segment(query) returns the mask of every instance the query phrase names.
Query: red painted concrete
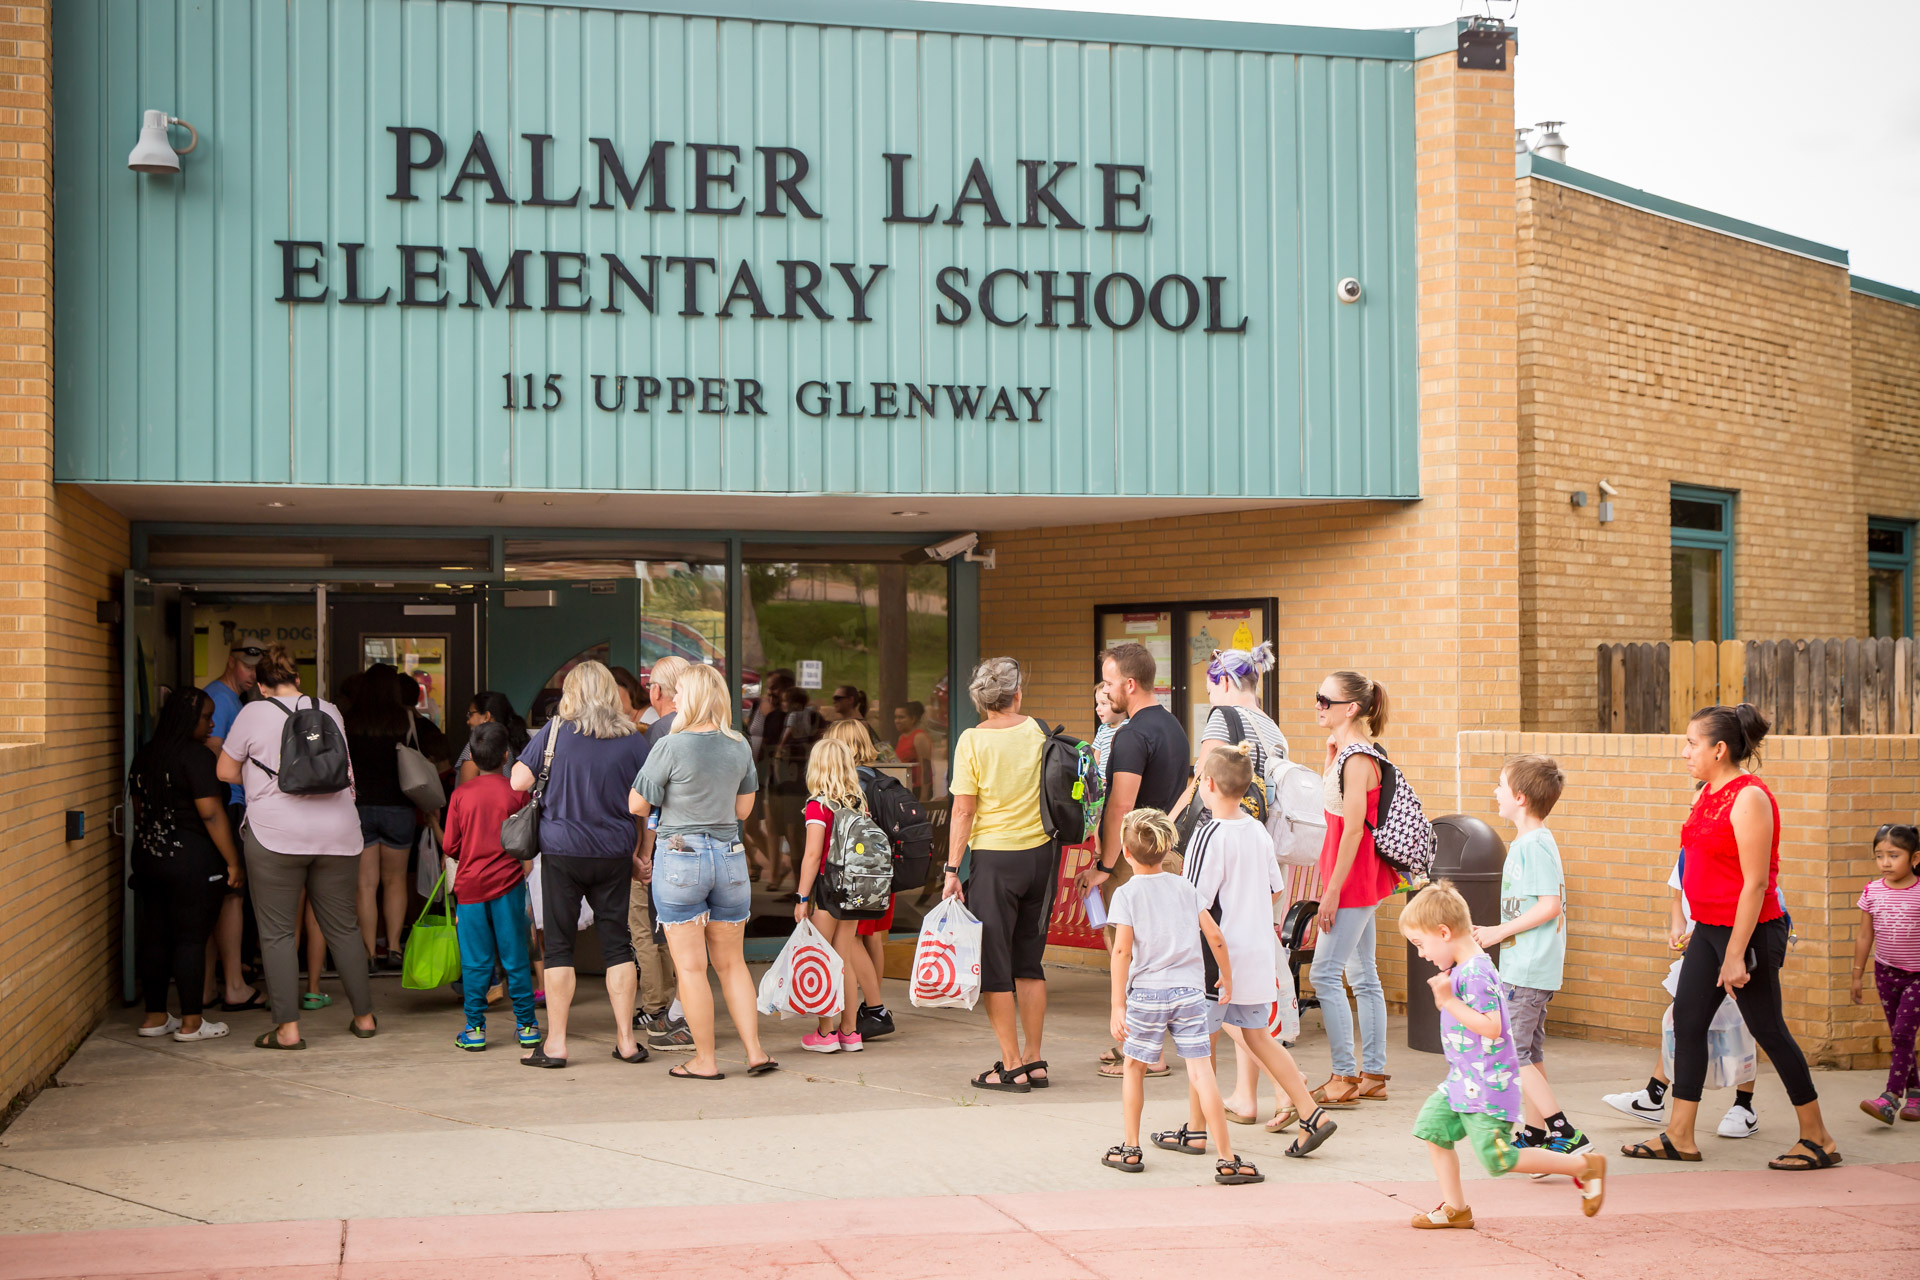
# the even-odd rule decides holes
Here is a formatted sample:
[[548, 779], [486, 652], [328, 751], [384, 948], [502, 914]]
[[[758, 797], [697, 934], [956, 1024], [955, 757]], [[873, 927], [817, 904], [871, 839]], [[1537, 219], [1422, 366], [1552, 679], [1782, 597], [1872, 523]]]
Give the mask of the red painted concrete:
[[1648, 1177], [1614, 1175], [1603, 1215], [1585, 1220], [1566, 1180], [1469, 1182], [1478, 1231], [1419, 1233], [1405, 1226], [1411, 1211], [1436, 1199], [1432, 1184], [1271, 1183], [1251, 1188], [1181, 1188], [966, 1197], [380, 1220], [166, 1227], [0, 1237], [0, 1280], [440, 1280], [598, 1280], [660, 1272], [685, 1280], [908, 1280], [984, 1276], [999, 1280], [1082, 1280], [1283, 1274], [1294, 1280], [1365, 1276], [1412, 1280], [1471, 1272], [1476, 1278], [1560, 1274], [1597, 1278], [1723, 1273], [1747, 1280], [1879, 1280], [1920, 1273], [1920, 1164], [1846, 1167], [1817, 1174], [1691, 1171]]

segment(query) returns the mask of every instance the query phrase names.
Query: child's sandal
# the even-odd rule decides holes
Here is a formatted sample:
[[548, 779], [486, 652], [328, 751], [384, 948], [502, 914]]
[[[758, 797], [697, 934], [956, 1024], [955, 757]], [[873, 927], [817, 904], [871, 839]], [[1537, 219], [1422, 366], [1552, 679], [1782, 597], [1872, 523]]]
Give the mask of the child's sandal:
[[[1153, 1144], [1162, 1149], [1196, 1155], [1205, 1155], [1208, 1144], [1208, 1133], [1204, 1130], [1193, 1131], [1184, 1123], [1178, 1130], [1153, 1133], [1151, 1137]], [[1191, 1145], [1197, 1142], [1198, 1146]]]
[[1251, 1162], [1238, 1158], [1216, 1160], [1215, 1183], [1226, 1185], [1242, 1185], [1263, 1182], [1265, 1177]]
[[1108, 1167], [1127, 1173], [1139, 1173], [1144, 1171], [1144, 1163], [1142, 1149], [1137, 1146], [1116, 1145], [1108, 1149], [1100, 1162]]
[[1337, 1130], [1337, 1124], [1331, 1118], [1326, 1116], [1324, 1109], [1317, 1108], [1312, 1115], [1300, 1123], [1301, 1136], [1288, 1146], [1285, 1152], [1288, 1157], [1301, 1158], [1309, 1155]]

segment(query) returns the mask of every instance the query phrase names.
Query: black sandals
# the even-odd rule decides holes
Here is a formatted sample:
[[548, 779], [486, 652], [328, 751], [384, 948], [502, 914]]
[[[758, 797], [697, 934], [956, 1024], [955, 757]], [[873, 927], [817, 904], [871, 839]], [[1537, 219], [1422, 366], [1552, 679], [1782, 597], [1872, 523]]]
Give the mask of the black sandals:
[[1009, 1069], [997, 1060], [992, 1067], [972, 1079], [972, 1085], [978, 1089], [1019, 1093], [1028, 1093], [1034, 1087], [1031, 1083], [1016, 1078], [1020, 1072], [1018, 1068]]
[[1676, 1148], [1665, 1132], [1658, 1134], [1659, 1148], [1654, 1147], [1650, 1142], [1641, 1142], [1622, 1146], [1621, 1153], [1628, 1158], [1677, 1162], [1700, 1162], [1704, 1158], [1700, 1152], [1683, 1152]]
[[1263, 1182], [1265, 1177], [1252, 1163], [1243, 1159], [1221, 1159], [1216, 1161], [1215, 1182], [1224, 1185], [1242, 1185]]
[[1144, 1162], [1141, 1148], [1137, 1146], [1115, 1145], [1107, 1150], [1101, 1161], [1103, 1165], [1125, 1173], [1139, 1173], [1144, 1171]]
[[1205, 1155], [1208, 1144], [1208, 1133], [1204, 1129], [1196, 1131], [1184, 1123], [1178, 1130], [1152, 1133], [1151, 1142], [1162, 1149], [1196, 1155]]
[[1838, 1150], [1828, 1151], [1809, 1138], [1802, 1138], [1795, 1144], [1796, 1148], [1806, 1148], [1805, 1152], [1795, 1149], [1769, 1162], [1769, 1169], [1785, 1171], [1805, 1171], [1828, 1168], [1841, 1164], [1843, 1159]]
[[1286, 1148], [1285, 1155], [1296, 1158], [1305, 1157], [1316, 1149], [1337, 1130], [1337, 1123], [1327, 1116], [1323, 1108], [1316, 1108], [1310, 1117], [1299, 1123], [1301, 1135]]

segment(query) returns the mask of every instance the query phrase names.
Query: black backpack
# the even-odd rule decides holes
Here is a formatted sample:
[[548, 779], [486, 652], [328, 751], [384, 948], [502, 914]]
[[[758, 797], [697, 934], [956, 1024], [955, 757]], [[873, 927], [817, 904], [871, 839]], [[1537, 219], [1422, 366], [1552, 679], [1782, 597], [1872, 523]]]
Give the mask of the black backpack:
[[922, 889], [927, 884], [935, 854], [933, 829], [923, 805], [897, 777], [862, 765], [857, 770], [870, 815], [875, 823], [888, 837], [892, 847], [893, 867], [892, 893]]
[[1063, 725], [1049, 731], [1041, 721], [1045, 736], [1041, 764], [1042, 822], [1049, 837], [1064, 845], [1076, 845], [1091, 839], [1098, 829], [1105, 797], [1103, 773], [1090, 745], [1070, 733]]
[[340, 728], [315, 700], [308, 697], [309, 707], [290, 709], [276, 698], [267, 698], [268, 702], [288, 717], [281, 739], [280, 768], [278, 772], [249, 757], [252, 763], [277, 780], [281, 792], [290, 795], [326, 795], [345, 791], [350, 784], [348, 747]]

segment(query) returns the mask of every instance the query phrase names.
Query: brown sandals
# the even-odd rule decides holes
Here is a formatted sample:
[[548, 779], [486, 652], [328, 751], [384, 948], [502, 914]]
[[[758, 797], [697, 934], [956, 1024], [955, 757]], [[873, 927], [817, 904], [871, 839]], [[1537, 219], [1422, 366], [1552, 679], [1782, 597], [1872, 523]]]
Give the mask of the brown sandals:
[[1362, 1071], [1359, 1080], [1359, 1086], [1355, 1096], [1361, 1101], [1388, 1101], [1386, 1082], [1392, 1077], [1387, 1074], [1375, 1074]]
[[1324, 1084], [1310, 1092], [1315, 1102], [1327, 1109], [1354, 1109], [1358, 1107], [1362, 1096], [1359, 1088], [1362, 1078], [1333, 1074]]

